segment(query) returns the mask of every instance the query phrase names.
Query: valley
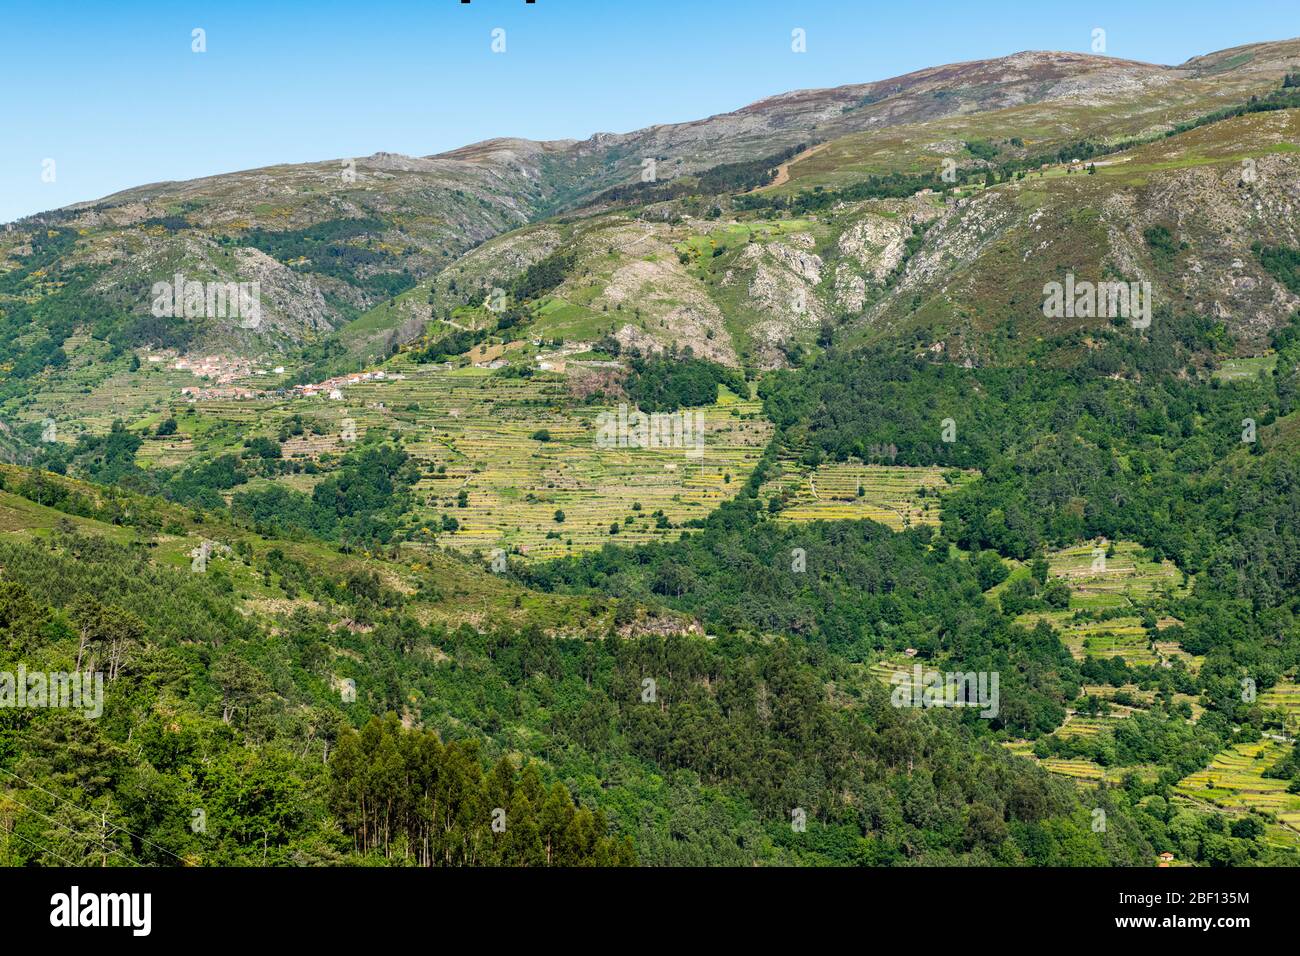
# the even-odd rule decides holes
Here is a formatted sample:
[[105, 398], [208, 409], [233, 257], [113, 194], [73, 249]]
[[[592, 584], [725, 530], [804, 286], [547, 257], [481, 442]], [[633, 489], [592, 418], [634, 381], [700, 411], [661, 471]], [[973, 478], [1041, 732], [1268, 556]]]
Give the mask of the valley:
[[[384, 152], [140, 186], [17, 220], [0, 235], [0, 670], [109, 670], [102, 721], [77, 723], [61, 711], [0, 710], [0, 770], [43, 789], [0, 783], [0, 864], [102, 863], [106, 847], [136, 865], [1157, 866], [1297, 866], [1300, 854], [1300, 39], [1212, 52], [1173, 67], [1080, 52], [1024, 52], [830, 89], [796, 90], [702, 119], [571, 140], [494, 139], [423, 157]], [[1146, 289], [1144, 322], [1098, 295], [1055, 314], [1046, 303], [1052, 287]], [[981, 707], [928, 702], [914, 684], [931, 674], [969, 675]], [[243, 289], [255, 309], [214, 310], [188, 283]], [[92, 842], [80, 813], [102, 821]]]

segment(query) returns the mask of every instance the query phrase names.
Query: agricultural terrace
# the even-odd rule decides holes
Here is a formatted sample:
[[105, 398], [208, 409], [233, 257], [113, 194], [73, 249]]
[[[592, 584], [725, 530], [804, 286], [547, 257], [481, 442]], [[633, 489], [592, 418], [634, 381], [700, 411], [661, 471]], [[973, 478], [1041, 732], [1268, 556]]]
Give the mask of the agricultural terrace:
[[787, 457], [780, 462], [778, 475], [764, 484], [760, 492], [760, 499], [768, 503], [774, 496], [781, 501], [778, 521], [801, 523], [822, 520], [828, 521], [869, 519], [885, 525], [896, 531], [919, 525], [938, 525], [940, 518], [942, 496], [975, 478], [976, 472], [927, 466], [923, 467], [865, 464], [857, 462], [823, 464], [813, 470]]
[[[1047, 619], [1061, 634], [1062, 640], [1075, 658], [1121, 656], [1132, 665], [1151, 665], [1180, 658], [1193, 670], [1201, 663], [1171, 642], [1151, 641], [1140, 620], [1143, 609], [1157, 607], [1161, 601], [1187, 593], [1190, 582], [1171, 561], [1155, 562], [1146, 559], [1140, 544], [1124, 541], [1110, 543], [1102, 541], [1080, 545], [1047, 554], [1050, 576], [1064, 579], [1071, 589], [1069, 610], [1035, 611], [1018, 617], [1018, 622], [1030, 628], [1040, 619]], [[1132, 615], [1115, 616], [1099, 621], [1075, 618], [1075, 611], [1108, 612], [1132, 608]], [[1173, 621], [1164, 617], [1157, 622], [1163, 628]], [[1015, 574], [1027, 573], [1023, 568]]]
[[1284, 679], [1258, 695], [1258, 704], [1266, 710], [1275, 711], [1281, 713], [1281, 729], [1288, 735], [1294, 736], [1300, 733], [1300, 686], [1291, 679]]
[[1221, 381], [1232, 381], [1253, 380], [1270, 376], [1277, 365], [1277, 354], [1271, 353], [1266, 355], [1250, 357], [1225, 359], [1213, 373], [1214, 377]]
[[[428, 467], [417, 489], [422, 502], [415, 515], [423, 536], [462, 550], [503, 550], [532, 559], [545, 559], [601, 547], [607, 543], [632, 544], [677, 536], [684, 521], [701, 519], [738, 491], [769, 441], [770, 426], [759, 417], [760, 403], [722, 392], [719, 403], [701, 410], [705, 437], [699, 457], [687, 455], [687, 449], [598, 447], [596, 440], [598, 417], [613, 410], [605, 406], [547, 407], [492, 401], [493, 387], [470, 389], [466, 377], [440, 397], [424, 392], [418, 400], [423, 410], [434, 403], [440, 406], [433, 425], [405, 446]], [[454, 532], [436, 534], [445, 516], [459, 525]]]
[[[358, 438], [375, 428], [401, 436], [404, 448], [423, 466], [412, 517], [415, 544], [446, 546], [469, 552], [502, 550], [536, 560], [597, 548], [608, 542], [636, 543], [679, 535], [684, 522], [703, 518], [740, 489], [769, 439], [771, 427], [761, 416], [761, 402], [721, 390], [717, 404], [701, 410], [705, 431], [701, 455], [694, 457], [681, 448], [601, 448], [595, 443], [598, 416], [612, 407], [578, 404], [569, 396], [565, 376], [540, 372], [526, 379], [492, 368], [421, 365], [399, 354], [383, 366], [386, 377], [344, 386], [342, 401], [320, 397], [244, 400], [203, 400], [176, 406], [177, 434], [146, 440], [140, 460], [176, 465], [201, 452], [207, 455], [238, 449], [246, 439], [260, 435], [278, 439], [282, 423], [297, 415], [310, 426], [281, 444], [285, 458], [316, 461], [326, 473], [331, 460], [353, 447], [344, 439], [344, 420], [351, 420]], [[308, 493], [322, 475], [296, 474], [274, 479], [287, 487]], [[267, 484], [262, 478], [235, 491]]]
[[[1029, 612], [1018, 617], [1016, 622], [1031, 628], [1041, 619], [1051, 623], [1075, 659], [1121, 657], [1130, 664], [1153, 666], [1180, 660], [1192, 671], [1198, 668], [1201, 660], [1188, 654], [1174, 641], [1153, 640], [1141, 623], [1144, 612], [1155, 612], [1157, 630], [1177, 622], [1163, 613], [1164, 602], [1186, 594], [1191, 582], [1170, 562], [1149, 561], [1140, 545], [1127, 541], [1086, 543], [1047, 554], [1049, 578], [1062, 578], [1071, 586], [1070, 609]], [[1080, 698], [1067, 711], [1066, 720], [1052, 735], [1061, 738], [1091, 738], [1108, 732], [1118, 723], [1157, 704], [1156, 692], [1130, 686], [1083, 685]], [[1089, 760], [1050, 757], [1039, 760], [1044, 768], [1082, 783], [1117, 782], [1132, 772], [1150, 780], [1158, 776], [1159, 767], [1129, 765], [1104, 767]], [[1197, 697], [1174, 693], [1171, 705], [1189, 707], [1194, 721], [1204, 711]], [[994, 598], [1017, 578], [1028, 575], [1029, 567], [1016, 563], [1012, 576], [988, 592]], [[1075, 616], [1079, 611], [1107, 613], [1105, 620], [1092, 620]], [[1008, 745], [1022, 755], [1034, 757], [1029, 743]], [[1083, 709], [1082, 701], [1095, 697], [1100, 707]]]
[[1253, 810], [1265, 813], [1274, 822], [1266, 829], [1266, 839], [1287, 846], [1300, 846], [1300, 795], [1285, 792], [1289, 781], [1264, 777], [1263, 773], [1289, 752], [1289, 745], [1268, 738], [1256, 742], [1235, 744], [1215, 756], [1208, 768], [1191, 774], [1178, 783], [1175, 789], [1178, 794], [1204, 807], [1208, 805], [1234, 815], [1243, 815]]

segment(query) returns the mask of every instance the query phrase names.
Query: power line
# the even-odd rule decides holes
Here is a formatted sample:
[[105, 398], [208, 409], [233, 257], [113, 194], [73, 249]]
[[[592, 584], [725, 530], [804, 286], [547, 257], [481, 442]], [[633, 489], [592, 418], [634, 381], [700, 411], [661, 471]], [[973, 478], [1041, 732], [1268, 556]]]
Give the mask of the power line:
[[129, 856], [119, 848], [112, 847], [105, 843], [83, 834], [64, 823], [14, 798], [11, 793], [4, 793], [4, 798], [45, 819], [54, 824], [63, 828], [74, 835], [93, 844], [99, 849], [108, 853], [115, 853], [121, 856], [130, 863], [138, 867], [144, 865]]
[[10, 831], [8, 836], [18, 839], [42, 852], [47, 853], [59, 860], [66, 865], [70, 867], [76, 867], [77, 864], [72, 863], [52, 850], [27, 839], [16, 832]]
[[[35, 783], [24, 778], [4, 768], [0, 768], [0, 773], [4, 773], [74, 808], [93, 817], [97, 815], [94, 812], [81, 807], [62, 797], [49, 791]], [[114, 828], [123, 832], [145, 844], [171, 856], [185, 865], [189, 865], [188, 861], [173, 852], [138, 835], [114, 823]]]

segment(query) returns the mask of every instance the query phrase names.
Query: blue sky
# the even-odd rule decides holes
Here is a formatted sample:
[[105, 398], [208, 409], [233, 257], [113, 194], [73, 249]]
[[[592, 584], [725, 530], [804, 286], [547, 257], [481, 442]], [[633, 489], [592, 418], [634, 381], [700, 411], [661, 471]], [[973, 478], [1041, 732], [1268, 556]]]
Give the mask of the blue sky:
[[[871, 81], [932, 65], [1036, 49], [1089, 50], [1093, 28], [1105, 28], [1109, 55], [1166, 63], [1240, 44], [1300, 35], [1300, 6], [1277, 0], [1058, 3], [837, 0], [560, 0], [472, 0], [265, 2], [148, 2], [28, 3], [0, 0], [0, 222], [133, 186], [268, 165], [366, 155], [380, 150], [425, 155], [501, 134], [553, 140], [699, 118], [784, 90]], [[807, 31], [808, 53], [792, 54], [789, 37], [796, 26]], [[207, 53], [191, 52], [194, 28], [206, 30]], [[491, 51], [494, 28], [505, 29], [506, 53]], [[54, 159], [54, 182], [41, 180], [46, 159]]]

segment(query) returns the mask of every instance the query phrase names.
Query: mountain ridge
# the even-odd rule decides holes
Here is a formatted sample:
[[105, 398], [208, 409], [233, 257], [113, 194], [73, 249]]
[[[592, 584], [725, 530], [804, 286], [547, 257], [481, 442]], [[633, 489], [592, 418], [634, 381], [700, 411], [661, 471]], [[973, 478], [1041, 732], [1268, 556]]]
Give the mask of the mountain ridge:
[[[810, 87], [770, 94], [731, 110], [677, 123], [654, 124], [625, 132], [597, 131], [583, 139], [571, 138], [535, 140], [507, 135], [493, 137], [435, 153], [415, 156], [379, 150], [364, 159], [390, 156], [416, 160], [460, 159], [516, 144], [535, 152], [560, 152], [567, 149], [602, 146], [612, 140], [620, 142], [662, 131], [698, 127], [714, 121], [752, 113], [760, 113], [793, 100], [840, 99], [909, 81], [913, 85], [939, 78], [948, 78], [991, 69], [999, 65], [1021, 65], [1026, 59], [1035, 64], [1063, 62], [1092, 65], [1098, 68], [1128, 67], [1157, 72], [1190, 70], [1192, 66], [1244, 53], [1278, 49], [1285, 50], [1300, 66], [1300, 38], [1246, 44], [1194, 56], [1176, 66], [1075, 51], [1024, 50], [998, 57], [961, 61], [924, 68], [891, 77], [830, 87]], [[79, 209], [91, 207], [145, 190], [213, 181], [222, 177], [242, 175], [290, 167], [338, 164], [358, 157], [338, 157], [295, 164], [275, 164], [225, 172], [186, 180], [165, 180], [129, 187], [95, 199], [79, 201], [57, 209]], [[18, 223], [47, 213], [36, 213], [13, 221]]]
[[[1098, 146], [1162, 135], [1181, 122], [1265, 95], [1300, 61], [1300, 40], [1283, 40], [1213, 51], [1174, 67], [1069, 51], [1029, 51], [932, 67], [872, 82], [776, 94], [714, 116], [631, 131], [544, 141], [501, 136], [423, 157], [380, 151], [364, 157], [279, 165], [135, 187], [21, 220], [0, 233], [0, 274], [27, 297], [47, 271], [83, 277], [102, 308], [129, 317], [125, 344], [193, 348], [244, 356], [291, 355], [304, 348], [343, 349], [355, 359], [391, 353], [468, 302], [462, 285], [449, 297], [439, 276], [476, 273], [480, 245], [549, 222], [509, 243], [513, 252], [475, 281], [503, 284], [557, 248], [565, 216], [619, 229], [618, 209], [643, 201], [651, 222], [737, 213], [731, 191], [756, 191], [753, 203], [794, 201], [807, 190], [841, 189], [878, 175], [935, 175], [940, 162], [954, 162], [967, 175], [1086, 139]], [[786, 351], [809, 345], [820, 324], [862, 311], [871, 326], [898, 326], [887, 285], [894, 270], [907, 270], [905, 248], [935, 216], [911, 201], [904, 233], [888, 220], [898, 210], [852, 206], [857, 222], [831, 228], [827, 212], [806, 235], [749, 250], [734, 269], [729, 252], [713, 264], [730, 267], [714, 277], [696, 266], [672, 266], [687, 235], [651, 225], [660, 234], [643, 252], [664, 257], [609, 278], [672, 289], [661, 315], [611, 329], [625, 343], [662, 349], [677, 340], [727, 363], [775, 367], [791, 361]], [[178, 274], [215, 283], [257, 281], [262, 295], [262, 323], [255, 331], [216, 316], [162, 333], [149, 313], [151, 287]], [[38, 268], [32, 256], [43, 230], [61, 235], [59, 253]], [[627, 290], [596, 299], [594, 311], [617, 310]], [[793, 317], [785, 306], [796, 299], [810, 304]], [[774, 168], [784, 163], [782, 181], [768, 189]], [[749, 288], [739, 300], [729, 290], [740, 280]], [[968, 318], [944, 316], [977, 335]], [[531, 243], [527, 234], [556, 240]]]

